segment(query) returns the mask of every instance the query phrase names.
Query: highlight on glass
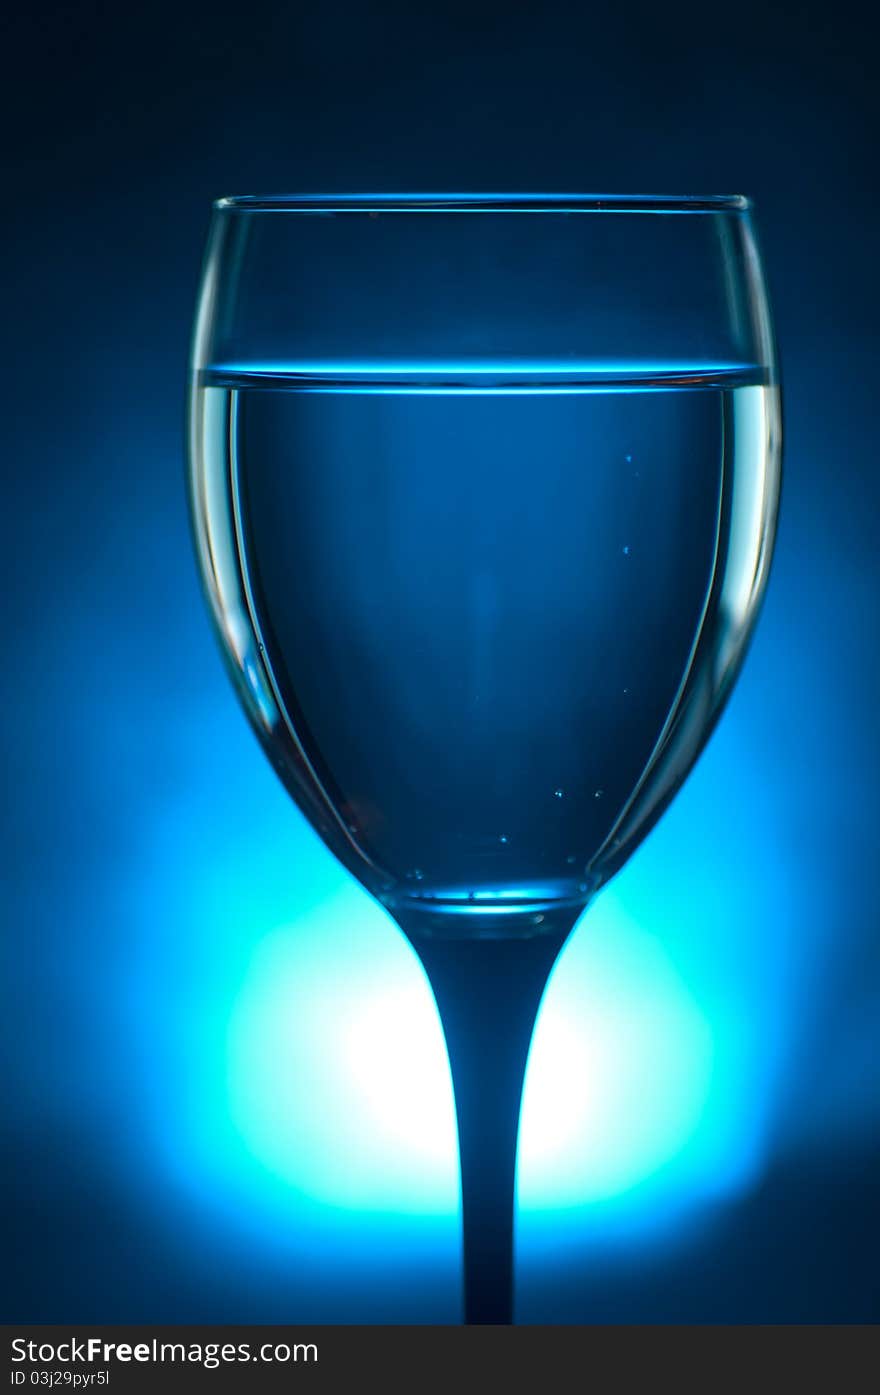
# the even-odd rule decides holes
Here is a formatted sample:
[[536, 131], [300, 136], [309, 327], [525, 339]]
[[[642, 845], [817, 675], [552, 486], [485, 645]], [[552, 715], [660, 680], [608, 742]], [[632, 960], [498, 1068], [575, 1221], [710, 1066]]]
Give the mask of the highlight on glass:
[[388, 909], [424, 964], [444, 1027], [456, 1102], [461, 1163], [465, 1321], [512, 1322], [514, 1189], [519, 1104], [532, 1029], [551, 966], [582, 911], [650, 831], [698, 758], [737, 676], [766, 586], [780, 491], [781, 403], [770, 313], [749, 201], [741, 196], [535, 195], [287, 196], [221, 198], [214, 207], [196, 320], [189, 399], [189, 486], [197, 558], [219, 642], [246, 713], [285, 787], [340, 862]]

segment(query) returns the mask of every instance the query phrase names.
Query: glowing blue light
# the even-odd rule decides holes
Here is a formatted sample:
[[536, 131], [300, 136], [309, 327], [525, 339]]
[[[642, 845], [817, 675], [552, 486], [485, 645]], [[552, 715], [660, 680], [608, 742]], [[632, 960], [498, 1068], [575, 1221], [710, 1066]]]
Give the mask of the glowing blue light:
[[[209, 808], [188, 804], [162, 824], [159, 881], [191, 882], [184, 940], [175, 933], [176, 995], [164, 1010], [165, 1044], [156, 1034], [156, 1005], [167, 987], [161, 971], [153, 985], [138, 970], [136, 1007], [144, 1020], [156, 1083], [175, 1079], [175, 1095], [162, 1101], [161, 1128], [177, 1180], [246, 1223], [261, 1215], [277, 1235], [309, 1214], [375, 1215], [447, 1219], [444, 1244], [456, 1246], [458, 1193], [454, 1110], [441, 1029], [422, 968], [388, 915], [347, 878], [289, 804], [243, 729], [229, 723], [222, 783], [241, 785], [242, 799]], [[721, 1195], [734, 1194], [758, 1175], [766, 1151], [790, 992], [791, 924], [797, 914], [778, 839], [763, 855], [774, 864], [773, 947], [756, 957], [750, 883], [732, 885], [716, 838], [717, 802], [712, 772], [700, 767], [683, 798], [622, 875], [589, 909], [557, 965], [539, 1017], [525, 1091], [518, 1172], [523, 1251], [583, 1235], [628, 1244]], [[740, 836], [752, 838], [752, 868], [761, 885], [761, 853], [747, 819], [750, 771], [724, 761], [729, 807], [743, 809]], [[149, 918], [149, 949], [158, 967], [166, 958], [155, 912]], [[767, 995], [773, 998], [779, 1026], [774, 1038]], [[211, 856], [199, 830], [209, 819]], [[768, 803], [764, 828], [776, 827]]]
[[[112, 1051], [80, 1037], [78, 1077], [112, 1098], [131, 1090], [140, 1112], [120, 1175], [147, 1176], [182, 1223], [196, 1209], [219, 1235], [235, 1236], [254, 1264], [288, 1263], [332, 1281], [385, 1264], [388, 1302], [400, 1291], [399, 1264], [419, 1263], [422, 1273], [445, 1274], [454, 1319], [459, 1250], [456, 1142], [450, 1084], [440, 1028], [422, 970], [388, 915], [349, 880], [295, 810], [257, 748], [220, 673], [195, 600], [188, 626], [202, 655], [190, 692], [176, 691], [153, 763], [175, 776], [163, 781], [145, 767], [143, 800], [128, 813], [133, 861], [120, 869], [119, 909], [99, 946], [101, 1002], [113, 1004]], [[694, 1225], [749, 1191], [786, 1149], [815, 1147], [817, 1126], [868, 1130], [877, 1116], [871, 1064], [853, 1051], [827, 1064], [828, 1081], [799, 1044], [835, 947], [840, 888], [805, 871], [804, 823], [794, 816], [784, 732], [768, 725], [765, 690], [783, 671], [806, 686], [805, 649], [787, 627], [791, 599], [784, 590], [759, 631], [748, 673], [707, 753], [654, 833], [581, 921], [552, 979], [537, 1028], [526, 1086], [519, 1166], [518, 1272], [525, 1292], [573, 1252], [580, 1272], [609, 1263], [614, 1254], [679, 1244]], [[110, 750], [122, 745], [129, 728], [106, 712], [100, 734]], [[69, 1091], [71, 1044], [58, 1075]], [[874, 1029], [850, 1015], [868, 1041]]]

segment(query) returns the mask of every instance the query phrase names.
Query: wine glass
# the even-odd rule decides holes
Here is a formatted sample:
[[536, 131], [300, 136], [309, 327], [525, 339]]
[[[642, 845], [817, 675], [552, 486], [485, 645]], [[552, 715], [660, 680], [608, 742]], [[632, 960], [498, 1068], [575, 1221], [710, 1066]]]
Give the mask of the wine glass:
[[190, 493], [197, 558], [220, 643], [247, 715], [288, 791], [338, 859], [391, 914], [422, 960], [437, 1001], [453, 1075], [461, 1159], [465, 1321], [511, 1322], [515, 1161], [519, 1106], [531, 1031], [550, 969], [581, 911], [641, 842], [686, 777], [716, 721], [742, 660], [768, 576], [780, 482], [780, 397], [770, 316], [748, 200], [740, 196], [231, 196], [214, 204], [195, 329], [189, 409]]

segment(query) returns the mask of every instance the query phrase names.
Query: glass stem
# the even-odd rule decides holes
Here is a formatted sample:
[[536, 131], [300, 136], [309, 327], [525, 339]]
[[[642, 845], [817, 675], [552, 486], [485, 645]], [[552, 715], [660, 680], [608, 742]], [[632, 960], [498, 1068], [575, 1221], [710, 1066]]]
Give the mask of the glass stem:
[[510, 1324], [513, 1319], [513, 1282], [515, 1183], [518, 1124], [526, 1065], [535, 1019], [550, 972], [576, 916], [573, 911], [563, 928], [555, 926], [547, 933], [493, 938], [446, 939], [421, 936], [404, 927], [422, 961], [436, 999], [448, 1051], [457, 1115], [461, 1177], [463, 1242], [464, 1320], [467, 1324]]

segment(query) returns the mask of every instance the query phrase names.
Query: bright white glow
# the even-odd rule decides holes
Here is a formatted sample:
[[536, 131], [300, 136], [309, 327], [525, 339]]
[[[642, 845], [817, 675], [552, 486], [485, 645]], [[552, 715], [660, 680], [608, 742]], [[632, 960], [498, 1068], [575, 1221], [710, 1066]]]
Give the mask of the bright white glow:
[[371, 909], [356, 892], [339, 896], [293, 927], [274, 932], [260, 943], [235, 1004], [229, 1036], [229, 1087], [232, 1118], [251, 1155], [301, 1194], [322, 1204], [349, 1209], [447, 1214], [458, 1205], [454, 1107], [442, 1033], [430, 990], [414, 956], [389, 923], [378, 926], [378, 937], [369, 924]]
[[700, 1126], [712, 1081], [712, 1038], [708, 1024], [657, 940], [620, 917], [593, 933], [586, 925], [573, 940], [551, 982], [539, 1020], [529, 1064], [523, 1109], [519, 1163], [520, 1202], [529, 1209], [564, 1209], [617, 1197], [653, 1176], [684, 1150]]
[[445, 1052], [434, 1007], [417, 984], [400, 984], [365, 1003], [355, 1012], [342, 1041], [340, 1059], [368, 1127], [381, 1133], [386, 1148], [390, 1143], [409, 1154], [425, 1179], [449, 1158], [450, 1144], [455, 1145], [451, 1086]]
[[[454, 1112], [446, 1055], [436, 1011], [418, 962], [391, 927], [366, 925], [372, 914], [353, 892], [322, 906], [292, 928], [275, 931], [259, 943], [234, 1007], [229, 1034], [229, 1085], [232, 1119], [252, 1158], [307, 1198], [337, 1208], [437, 1214], [455, 1210], [458, 1198]], [[658, 941], [618, 914], [594, 932], [584, 927], [573, 940], [548, 991], [530, 1060], [521, 1134], [519, 1185], [524, 1208], [556, 1210], [614, 1198], [635, 1188], [674, 1160], [698, 1133], [712, 1082], [712, 1039], [708, 1024]]]

